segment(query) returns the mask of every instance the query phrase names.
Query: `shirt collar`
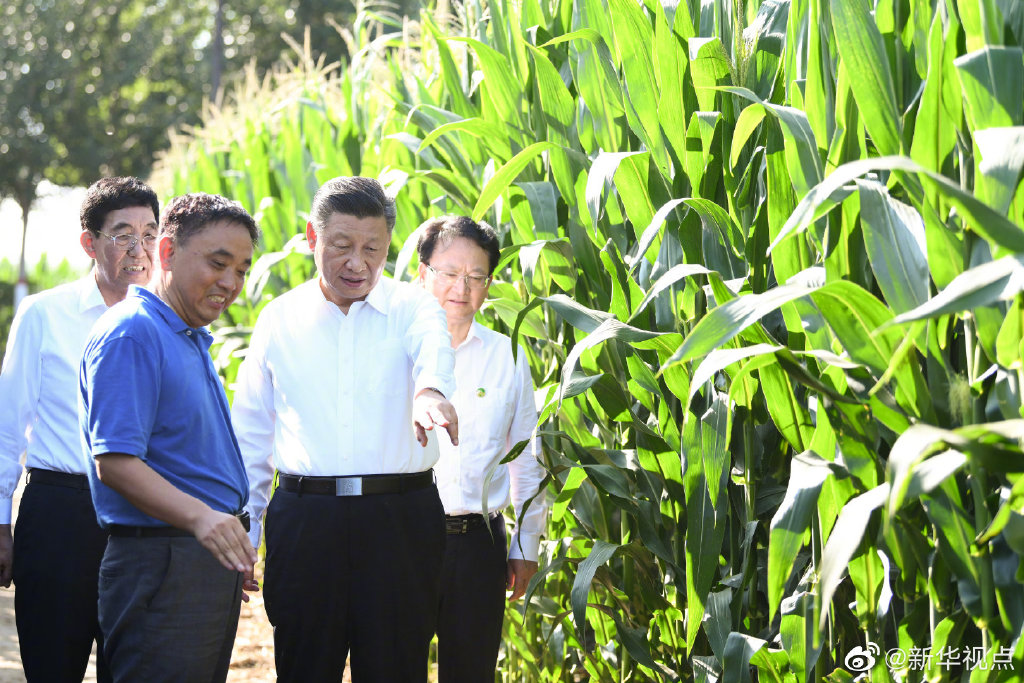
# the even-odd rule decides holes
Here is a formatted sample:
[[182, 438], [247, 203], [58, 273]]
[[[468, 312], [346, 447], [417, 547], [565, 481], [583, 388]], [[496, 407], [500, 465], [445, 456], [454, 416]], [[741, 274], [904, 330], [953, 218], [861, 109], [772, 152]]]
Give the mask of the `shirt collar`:
[[483, 344], [483, 340], [482, 333], [485, 328], [478, 322], [474, 320], [471, 325], [466, 337], [456, 350], [460, 349], [473, 342], [480, 344]]
[[93, 308], [101, 306], [106, 308], [106, 304], [104, 300], [96, 279], [96, 273], [94, 268], [86, 277], [82, 278], [79, 290], [78, 309], [80, 313], [84, 312]]
[[366, 298], [366, 303], [374, 308], [382, 314], [387, 315], [389, 311], [392, 291], [390, 283], [386, 284], [387, 278], [382, 274], [375, 286], [369, 293]]
[[155, 310], [171, 329], [173, 331], [179, 333], [194, 330], [208, 346], [212, 343], [212, 336], [206, 327], [190, 328], [170, 306], [153, 292], [139, 285], [130, 285], [127, 296], [140, 298], [151, 304]]
[[[390, 279], [386, 277], [382, 274], [375, 286], [367, 295], [363, 301], [381, 313], [387, 315], [390, 308], [391, 298], [393, 291]], [[318, 274], [313, 283], [321, 299], [328, 305], [337, 308], [336, 304], [327, 299], [322, 290], [320, 277]]]

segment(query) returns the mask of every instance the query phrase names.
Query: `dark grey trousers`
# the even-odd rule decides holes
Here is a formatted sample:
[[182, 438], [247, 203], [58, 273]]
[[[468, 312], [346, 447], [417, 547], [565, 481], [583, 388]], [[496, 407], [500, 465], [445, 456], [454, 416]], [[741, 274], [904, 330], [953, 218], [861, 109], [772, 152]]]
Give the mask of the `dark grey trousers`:
[[105, 639], [105, 654], [116, 682], [173, 682], [190, 683], [223, 682], [226, 678], [239, 617], [242, 573], [225, 569], [195, 538], [133, 538], [111, 537], [100, 568], [99, 581], [99, 620]]

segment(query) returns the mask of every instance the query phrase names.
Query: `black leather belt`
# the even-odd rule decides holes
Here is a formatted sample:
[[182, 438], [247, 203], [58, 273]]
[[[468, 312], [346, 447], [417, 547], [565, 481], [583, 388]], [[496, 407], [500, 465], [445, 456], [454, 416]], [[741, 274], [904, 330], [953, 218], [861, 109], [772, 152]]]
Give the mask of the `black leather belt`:
[[[120, 537], [148, 538], [159, 537], [187, 537], [194, 536], [191, 532], [171, 526], [137, 526], [113, 524], [108, 526], [107, 530], [111, 536]], [[250, 529], [250, 515], [245, 511], [235, 514], [247, 533]]]
[[463, 534], [473, 531], [487, 528], [490, 522], [496, 518], [500, 513], [493, 513], [486, 517], [478, 513], [458, 515], [445, 515], [446, 530], [447, 534]]
[[392, 474], [336, 477], [314, 476], [305, 476], [283, 473], [279, 473], [279, 487], [291, 493], [342, 496], [354, 496], [399, 493], [403, 493], [432, 486], [434, 482], [433, 470], [409, 474]]
[[83, 474], [68, 473], [36, 468], [28, 468], [27, 483], [31, 483], [71, 488], [81, 490], [90, 490], [89, 481], [87, 475]]

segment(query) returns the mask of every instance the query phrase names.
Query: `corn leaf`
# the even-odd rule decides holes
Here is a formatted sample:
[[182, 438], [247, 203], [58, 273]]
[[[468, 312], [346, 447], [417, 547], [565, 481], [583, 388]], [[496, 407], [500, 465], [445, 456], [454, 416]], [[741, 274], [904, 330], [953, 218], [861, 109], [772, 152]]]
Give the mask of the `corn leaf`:
[[861, 203], [861, 217], [868, 256], [877, 283], [891, 308], [898, 313], [906, 312], [926, 302], [930, 295], [925, 228], [922, 218], [913, 208], [893, 199], [881, 184], [873, 181], [857, 180]]
[[902, 152], [900, 123], [902, 118], [898, 109], [891, 68], [882, 37], [865, 0], [831, 0], [830, 5], [833, 30], [839, 55], [844, 67], [857, 85], [853, 90], [853, 94], [862, 113], [864, 125], [881, 155], [893, 155]]

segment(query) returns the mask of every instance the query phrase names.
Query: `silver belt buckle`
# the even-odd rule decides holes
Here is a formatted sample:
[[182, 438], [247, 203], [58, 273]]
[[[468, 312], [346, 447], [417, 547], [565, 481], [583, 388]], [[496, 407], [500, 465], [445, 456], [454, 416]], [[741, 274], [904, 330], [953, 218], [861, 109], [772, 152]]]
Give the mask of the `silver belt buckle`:
[[362, 477], [340, 477], [336, 479], [336, 496], [358, 496], [362, 495]]

